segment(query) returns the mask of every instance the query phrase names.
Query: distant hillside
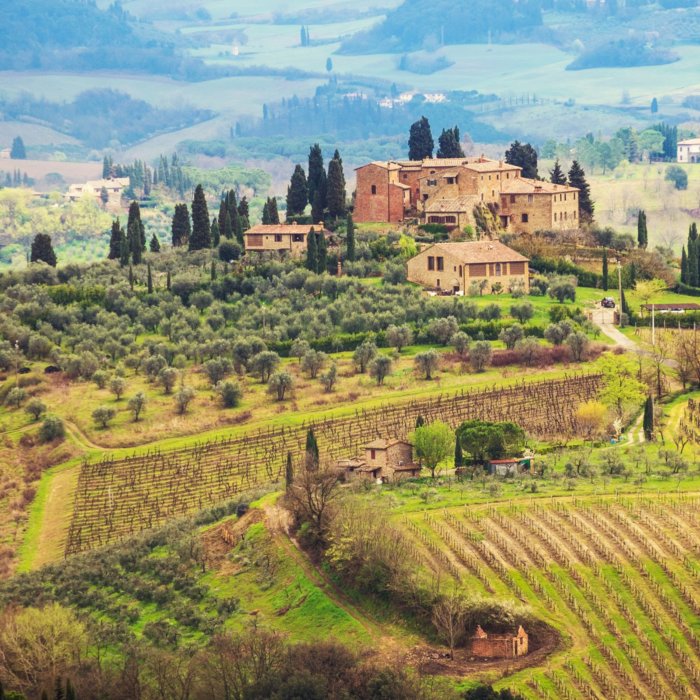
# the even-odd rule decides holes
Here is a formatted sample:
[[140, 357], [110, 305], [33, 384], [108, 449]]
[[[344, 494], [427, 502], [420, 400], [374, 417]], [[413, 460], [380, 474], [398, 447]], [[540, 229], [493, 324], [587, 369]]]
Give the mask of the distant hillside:
[[450, 0], [406, 0], [400, 7], [390, 12], [382, 23], [371, 30], [356, 35], [344, 43], [341, 52], [346, 53], [375, 53], [379, 51], [409, 51], [446, 44], [484, 43], [490, 39], [500, 39], [522, 35], [542, 25], [541, 3], [537, 0], [465, 0], [461, 3]]
[[650, 46], [646, 42], [636, 39], [623, 39], [606, 43], [592, 48], [582, 54], [567, 66], [567, 70], [580, 70], [598, 68], [631, 67], [667, 64], [679, 60], [678, 56], [671, 51], [662, 48]]

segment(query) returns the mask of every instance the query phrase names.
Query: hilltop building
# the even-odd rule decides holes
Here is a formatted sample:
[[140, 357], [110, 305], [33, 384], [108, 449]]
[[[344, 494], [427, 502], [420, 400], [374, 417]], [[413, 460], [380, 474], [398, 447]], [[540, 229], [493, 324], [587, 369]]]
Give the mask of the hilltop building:
[[93, 197], [108, 210], [118, 212], [121, 208], [121, 200], [124, 189], [128, 187], [131, 179], [127, 178], [112, 178], [89, 181], [82, 184], [71, 184], [68, 191], [64, 196], [66, 201], [74, 202], [80, 199], [87, 194]]
[[700, 137], [677, 142], [677, 163], [700, 163]]
[[257, 225], [247, 230], [244, 235], [246, 252], [274, 252], [294, 258], [301, 258], [307, 253], [307, 237], [312, 230], [318, 233], [322, 230], [325, 236], [328, 237], [332, 234], [320, 224], [312, 226], [293, 224], [263, 224]]
[[500, 223], [507, 232], [530, 233], [540, 229], [561, 230], [576, 230], [579, 226], [579, 203], [578, 190], [570, 186], [523, 178], [520, 167], [480, 156], [476, 158], [426, 159], [422, 161], [375, 161], [357, 169], [357, 186], [354, 216], [355, 222], [376, 222], [400, 224], [408, 219], [418, 219], [425, 223], [443, 224], [449, 228], [463, 228], [468, 225], [474, 225], [474, 208], [480, 206], [487, 206], [500, 217]]
[[529, 291], [529, 262], [527, 258], [499, 242], [491, 241], [476, 241], [474, 242], [443, 242], [432, 245], [424, 249], [408, 261], [408, 281], [433, 289], [467, 294], [472, 284], [476, 284], [482, 292], [490, 293], [497, 282], [504, 290], [520, 288], [525, 292]]

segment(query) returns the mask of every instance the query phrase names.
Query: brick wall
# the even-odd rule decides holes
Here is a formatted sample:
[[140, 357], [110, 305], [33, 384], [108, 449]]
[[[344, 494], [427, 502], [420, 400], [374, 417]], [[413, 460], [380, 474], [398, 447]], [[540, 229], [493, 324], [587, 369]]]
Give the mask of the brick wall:
[[401, 223], [404, 217], [404, 189], [390, 182], [390, 172], [385, 168], [372, 163], [357, 170], [357, 183], [354, 219], [357, 223], [374, 222]]

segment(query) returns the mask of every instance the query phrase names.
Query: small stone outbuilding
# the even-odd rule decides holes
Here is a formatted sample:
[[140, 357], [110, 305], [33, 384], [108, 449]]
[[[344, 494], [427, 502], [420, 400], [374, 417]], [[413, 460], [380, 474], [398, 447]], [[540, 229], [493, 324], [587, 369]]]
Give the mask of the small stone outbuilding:
[[479, 625], [470, 640], [470, 650], [472, 655], [481, 658], [514, 658], [527, 655], [529, 650], [529, 637], [521, 625], [515, 634], [488, 633]]
[[366, 445], [364, 457], [358, 457], [340, 460], [337, 464], [338, 469], [344, 473], [347, 479], [361, 478], [373, 480], [394, 481], [405, 478], [415, 478], [419, 476], [421, 467], [413, 462], [413, 447], [411, 443], [401, 439], [377, 439]]

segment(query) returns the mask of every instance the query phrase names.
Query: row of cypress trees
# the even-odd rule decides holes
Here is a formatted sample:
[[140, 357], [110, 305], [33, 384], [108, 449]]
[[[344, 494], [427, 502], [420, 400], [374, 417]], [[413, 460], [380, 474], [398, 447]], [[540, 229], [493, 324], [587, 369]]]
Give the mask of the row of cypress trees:
[[[131, 263], [141, 264], [146, 247], [146, 241], [145, 228], [141, 218], [139, 203], [133, 200], [130, 204], [126, 231], [122, 226], [118, 217], [113, 221], [110, 238], [108, 259], [119, 260], [121, 265], [125, 266]], [[151, 237], [149, 245], [150, 252], [160, 252], [160, 243], [155, 233]]]

